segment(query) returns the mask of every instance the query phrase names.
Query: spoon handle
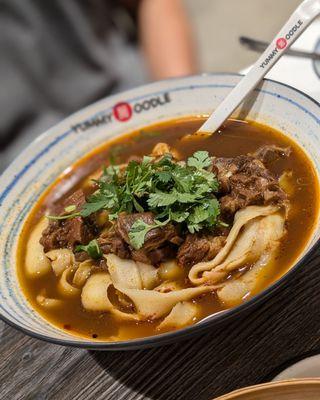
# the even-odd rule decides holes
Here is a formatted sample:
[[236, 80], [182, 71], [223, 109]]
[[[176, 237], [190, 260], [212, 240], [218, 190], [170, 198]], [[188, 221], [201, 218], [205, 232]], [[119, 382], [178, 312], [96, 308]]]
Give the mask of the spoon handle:
[[[241, 36], [239, 39], [240, 43], [244, 46], [253, 51], [255, 51], [261, 53], [267, 48], [269, 44], [266, 42], [250, 38], [245, 36]], [[286, 50], [286, 56], [291, 56], [303, 58], [307, 58], [317, 61], [315, 60], [320, 60], [320, 53], [318, 52], [312, 52], [301, 50], [295, 49], [290, 49]]]
[[290, 47], [308, 26], [320, 13], [320, 0], [304, 0], [301, 4], [294, 12], [286, 23], [267, 48], [249, 71], [209, 117], [206, 121], [195, 134], [206, 135], [210, 135], [216, 131], [233, 112], [245, 98], [258, 84], [271, 68]]

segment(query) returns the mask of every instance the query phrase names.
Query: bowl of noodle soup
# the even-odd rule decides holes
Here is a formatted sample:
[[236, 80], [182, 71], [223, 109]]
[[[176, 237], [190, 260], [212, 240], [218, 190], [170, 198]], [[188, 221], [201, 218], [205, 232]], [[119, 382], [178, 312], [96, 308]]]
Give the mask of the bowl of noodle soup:
[[[212, 141], [186, 143], [181, 140], [186, 133], [192, 133], [238, 82], [242, 77], [231, 74], [212, 74], [157, 82], [106, 98], [74, 114], [46, 132], [26, 149], [0, 177], [0, 229], [2, 240], [0, 244], [0, 316], [7, 323], [31, 336], [58, 344], [94, 349], [117, 350], [142, 348], [166, 344], [211, 329], [251, 309], [276, 291], [305, 261], [319, 244], [320, 230], [319, 216], [320, 126], [320, 105], [300, 91], [266, 79]], [[294, 237], [302, 218], [306, 223], [303, 240]], [[118, 207], [114, 197], [110, 203], [110, 188], [117, 191]], [[295, 193], [305, 193], [299, 200]], [[181, 189], [184, 180], [189, 186]]]

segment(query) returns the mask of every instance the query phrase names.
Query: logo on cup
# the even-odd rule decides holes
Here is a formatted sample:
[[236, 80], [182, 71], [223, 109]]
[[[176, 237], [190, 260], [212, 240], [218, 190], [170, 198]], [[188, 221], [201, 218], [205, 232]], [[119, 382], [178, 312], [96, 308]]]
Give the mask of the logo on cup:
[[281, 50], [285, 48], [286, 48], [287, 44], [287, 40], [284, 38], [280, 38], [276, 41], [276, 45], [279, 50]]
[[119, 121], [124, 122], [130, 119], [132, 115], [132, 109], [129, 103], [125, 102], [118, 102], [113, 108], [113, 113], [115, 118]]

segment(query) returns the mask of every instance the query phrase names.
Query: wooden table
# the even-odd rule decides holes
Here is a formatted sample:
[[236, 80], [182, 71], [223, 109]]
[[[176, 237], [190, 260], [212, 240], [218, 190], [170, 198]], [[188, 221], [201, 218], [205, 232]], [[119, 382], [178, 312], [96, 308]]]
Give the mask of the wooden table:
[[140, 351], [126, 352], [96, 352], [58, 346], [32, 339], [0, 322], [1, 341], [0, 382], [0, 399], [13, 400], [29, 399], [34, 400], [55, 399], [59, 400], [94, 399], [130, 400], [135, 399], [171, 400], [186, 399], [206, 400], [243, 386], [255, 384], [268, 380], [277, 368], [295, 358], [311, 352], [320, 351], [320, 249], [292, 279], [289, 286], [281, 290], [271, 299], [240, 321], [236, 321], [226, 327], [191, 340], [169, 346]]

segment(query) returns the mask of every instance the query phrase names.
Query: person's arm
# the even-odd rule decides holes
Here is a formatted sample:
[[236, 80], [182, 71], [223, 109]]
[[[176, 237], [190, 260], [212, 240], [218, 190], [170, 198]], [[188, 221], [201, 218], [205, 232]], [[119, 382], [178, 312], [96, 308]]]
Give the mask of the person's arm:
[[176, 76], [189, 75], [197, 72], [197, 63], [190, 26], [181, 0], [141, 0], [139, 11], [139, 26], [140, 40], [150, 73], [152, 79], [159, 79]]

